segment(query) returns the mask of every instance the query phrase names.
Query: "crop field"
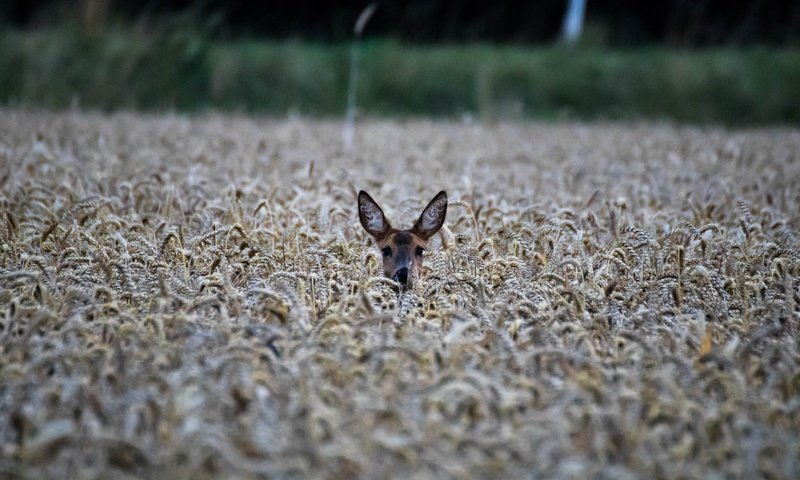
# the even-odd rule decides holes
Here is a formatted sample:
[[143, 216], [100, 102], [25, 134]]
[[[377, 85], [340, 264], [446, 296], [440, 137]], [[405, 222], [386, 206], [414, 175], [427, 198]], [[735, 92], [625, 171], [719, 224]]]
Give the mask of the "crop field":
[[[548, 124], [365, 120], [357, 125], [354, 146], [343, 147], [340, 122], [211, 115], [59, 114], [0, 109], [0, 478], [130, 479], [299, 478], [798, 478], [800, 469], [800, 131], [786, 128], [738, 130], [657, 124]], [[450, 201], [445, 226], [432, 240], [419, 281], [406, 291], [381, 274], [381, 254], [357, 220], [356, 193], [368, 190], [396, 226], [409, 227], [436, 192], [446, 189]]]

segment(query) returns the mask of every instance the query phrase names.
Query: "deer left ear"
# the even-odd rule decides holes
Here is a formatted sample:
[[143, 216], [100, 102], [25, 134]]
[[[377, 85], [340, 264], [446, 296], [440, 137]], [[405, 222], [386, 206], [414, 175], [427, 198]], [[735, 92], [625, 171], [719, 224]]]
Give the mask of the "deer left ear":
[[414, 226], [414, 230], [422, 237], [426, 240], [433, 236], [443, 225], [445, 220], [448, 202], [446, 192], [442, 191], [435, 196], [425, 208]]
[[358, 199], [359, 216], [360, 222], [365, 230], [374, 237], [379, 240], [384, 238], [391, 228], [391, 226], [379, 205], [363, 190], [359, 192]]

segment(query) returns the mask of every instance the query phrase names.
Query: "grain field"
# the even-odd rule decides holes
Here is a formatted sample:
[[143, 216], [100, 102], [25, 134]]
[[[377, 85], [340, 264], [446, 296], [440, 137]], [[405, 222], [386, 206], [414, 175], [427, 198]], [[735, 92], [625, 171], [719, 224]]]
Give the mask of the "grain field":
[[[562, 124], [366, 121], [358, 125], [353, 149], [343, 149], [337, 122], [208, 115], [199, 116], [23, 112], [2, 109], [0, 119], [0, 477], [13, 479], [418, 478], [798, 478], [800, 469], [800, 131], [792, 129], [731, 130], [670, 125]], [[407, 292], [381, 276], [381, 255], [357, 221], [356, 191], [367, 189], [397, 225], [408, 227], [435, 192], [447, 190], [450, 201], [445, 227], [432, 240], [420, 280]]]

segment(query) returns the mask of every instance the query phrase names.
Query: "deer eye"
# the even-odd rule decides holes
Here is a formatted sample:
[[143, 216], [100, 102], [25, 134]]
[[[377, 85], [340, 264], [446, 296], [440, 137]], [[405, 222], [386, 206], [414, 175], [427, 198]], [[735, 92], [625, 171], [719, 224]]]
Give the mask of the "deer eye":
[[387, 246], [382, 249], [382, 253], [384, 257], [389, 257], [392, 255], [392, 251], [390, 247]]
[[422, 256], [423, 256], [424, 249], [423, 248], [418, 246], [417, 248], [416, 246], [415, 253], [416, 255], [421, 257]]

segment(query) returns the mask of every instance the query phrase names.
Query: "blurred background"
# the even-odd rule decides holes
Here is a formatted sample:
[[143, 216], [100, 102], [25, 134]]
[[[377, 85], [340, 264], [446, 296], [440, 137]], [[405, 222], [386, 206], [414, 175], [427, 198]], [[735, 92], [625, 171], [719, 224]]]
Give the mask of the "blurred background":
[[9, 107], [61, 109], [172, 111], [220, 110], [275, 115], [344, 116], [350, 102], [359, 116], [433, 116], [442, 118], [659, 120], [736, 125], [800, 123], [800, 3], [796, 0], [729, 1], [717, 0], [665, 0], [651, 3], [634, 0], [457, 1], [330, 1], [256, 2], [241, 0], [154, 1], [88, 0], [6, 0], [0, 3], [0, 104]]

